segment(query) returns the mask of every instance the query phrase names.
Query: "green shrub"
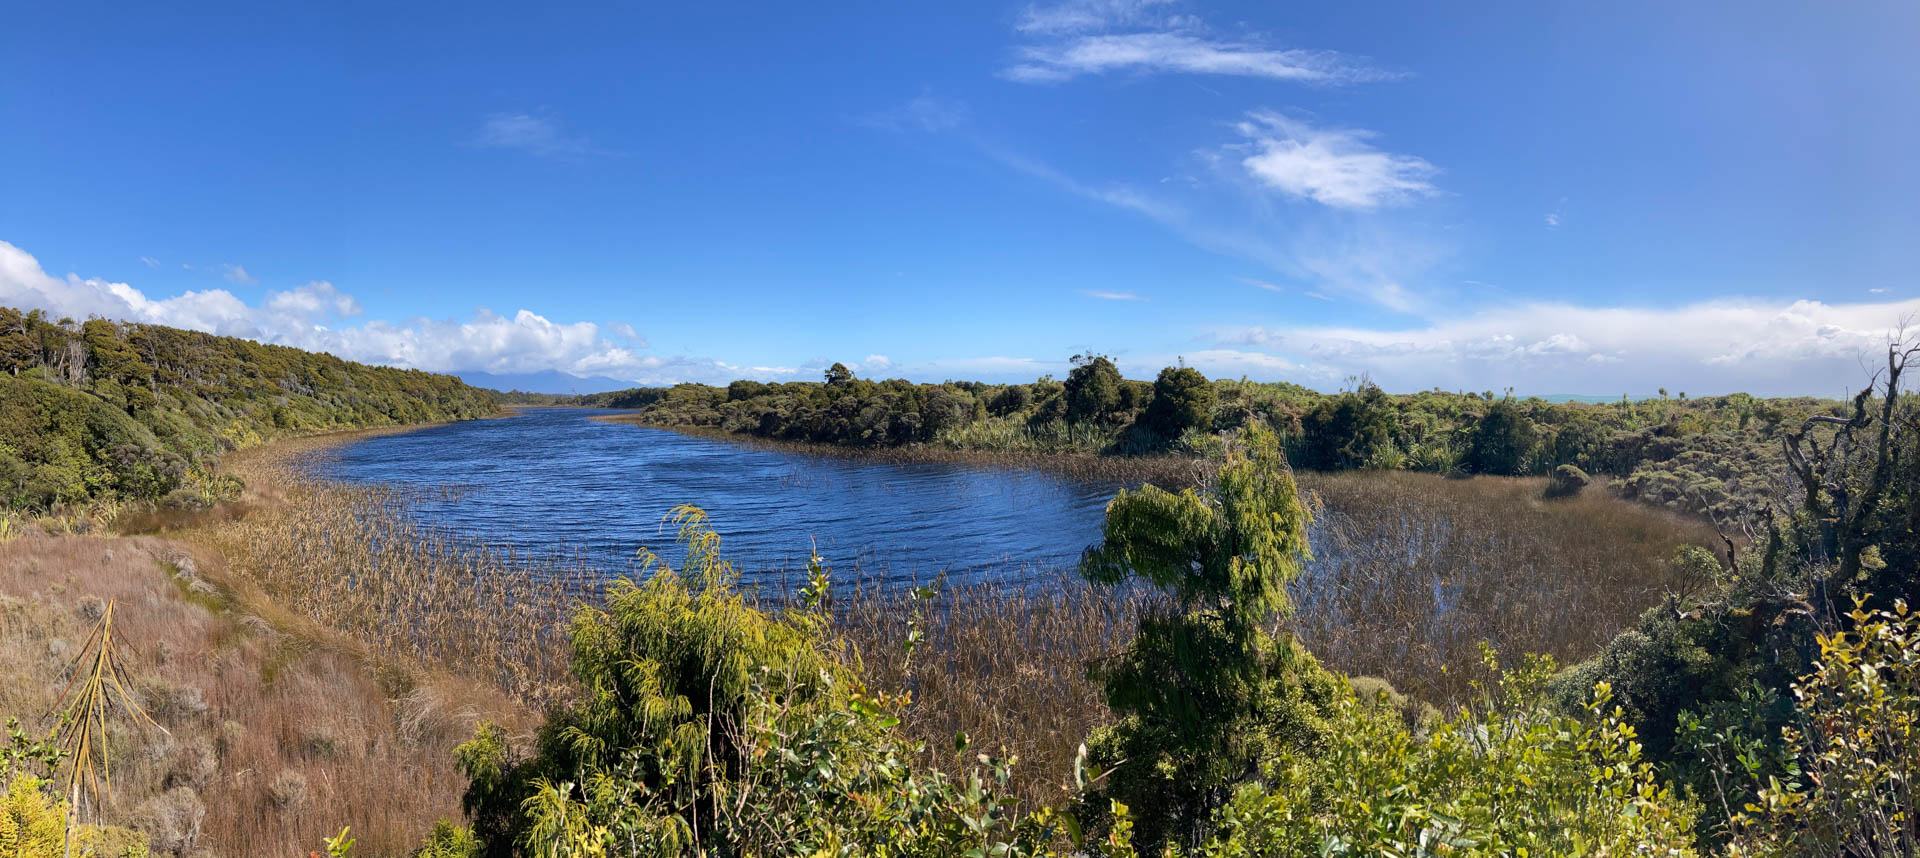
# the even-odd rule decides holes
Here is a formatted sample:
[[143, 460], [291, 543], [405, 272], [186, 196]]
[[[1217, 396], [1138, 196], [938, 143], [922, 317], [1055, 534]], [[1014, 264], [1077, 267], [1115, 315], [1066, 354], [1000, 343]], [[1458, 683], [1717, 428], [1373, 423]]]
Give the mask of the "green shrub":
[[575, 855], [750, 855], [883, 854], [887, 855], [1042, 854], [1071, 827], [1046, 810], [1022, 816], [1005, 796], [1010, 763], [984, 755], [954, 778], [938, 771], [916, 773], [907, 762], [920, 754], [896, 736], [903, 698], [866, 689], [822, 633], [824, 617], [808, 611], [774, 615], [754, 608], [734, 587], [734, 572], [719, 554], [719, 540], [698, 510], [685, 506], [676, 512], [688, 557], [680, 570], [647, 556], [645, 583], [616, 582], [603, 609], [582, 608], [572, 625], [572, 666], [584, 692], [578, 701], [555, 713], [540, 731], [531, 755], [516, 759], [498, 729], [486, 726], [458, 752], [472, 784], [467, 801], [476, 833], [490, 854]]
[[1430, 724], [1423, 738], [1387, 700], [1341, 691], [1330, 707], [1328, 739], [1312, 749], [1288, 749], [1263, 770], [1263, 784], [1243, 786], [1219, 816], [1217, 836], [1194, 854], [1214, 858], [1302, 856], [1449, 855], [1459, 856], [1692, 855], [1693, 805], [1674, 796], [1640, 757], [1633, 731], [1609, 708], [1609, 691], [1600, 685], [1578, 716], [1564, 714], [1543, 691], [1552, 662], [1540, 657], [1501, 677], [1478, 710], [1462, 710]]

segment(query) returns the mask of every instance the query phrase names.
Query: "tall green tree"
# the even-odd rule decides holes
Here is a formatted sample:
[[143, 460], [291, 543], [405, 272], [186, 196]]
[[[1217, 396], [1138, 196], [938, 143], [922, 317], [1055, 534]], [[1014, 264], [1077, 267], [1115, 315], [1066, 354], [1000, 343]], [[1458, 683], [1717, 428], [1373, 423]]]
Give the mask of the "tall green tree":
[[1469, 471], [1476, 473], [1513, 476], [1526, 472], [1528, 456], [1536, 442], [1536, 433], [1532, 422], [1513, 399], [1507, 398], [1496, 401], [1476, 423], [1471, 436], [1464, 463]]
[[1166, 592], [1172, 606], [1143, 618], [1136, 638], [1121, 656], [1097, 670], [1118, 723], [1096, 731], [1088, 741], [1090, 760], [1107, 771], [1099, 798], [1116, 799], [1135, 810], [1138, 842], [1151, 850], [1169, 844], [1192, 846], [1205, 837], [1207, 824], [1237, 784], [1251, 778], [1283, 748], [1312, 748], [1326, 733], [1323, 711], [1334, 701], [1340, 685], [1293, 639], [1276, 639], [1264, 630], [1270, 619], [1291, 610], [1285, 586], [1301, 573], [1309, 520], [1274, 432], [1259, 423], [1249, 427], [1207, 491], [1168, 492], [1151, 485], [1118, 493], [1108, 508], [1101, 542], [1085, 551], [1080, 572], [1091, 582], [1116, 587], [1135, 580]]
[[1363, 381], [1358, 389], [1321, 400], [1301, 419], [1305, 443], [1302, 453], [1303, 465], [1318, 470], [1341, 470], [1365, 467], [1377, 461], [1381, 455], [1391, 450], [1395, 413], [1393, 401], [1377, 386]]
[[1164, 367], [1154, 383], [1152, 396], [1139, 422], [1163, 444], [1176, 440], [1189, 429], [1205, 427], [1210, 420], [1216, 397], [1214, 389], [1202, 373], [1191, 367]]
[[1111, 416], [1119, 408], [1123, 381], [1116, 365], [1105, 355], [1089, 354], [1075, 355], [1071, 360], [1074, 367], [1064, 383], [1065, 418], [1070, 422], [1104, 424], [1111, 421]]

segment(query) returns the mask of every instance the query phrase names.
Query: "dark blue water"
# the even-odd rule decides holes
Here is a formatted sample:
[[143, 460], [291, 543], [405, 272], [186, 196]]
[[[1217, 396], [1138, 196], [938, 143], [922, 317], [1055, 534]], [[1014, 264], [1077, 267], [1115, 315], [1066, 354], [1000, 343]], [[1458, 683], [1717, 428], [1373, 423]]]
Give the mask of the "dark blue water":
[[1046, 473], [944, 464], [890, 464], [770, 451], [659, 430], [588, 419], [609, 412], [589, 409], [534, 409], [512, 418], [467, 422], [360, 441], [341, 449], [319, 469], [331, 478], [406, 486], [457, 486], [464, 492], [424, 496], [418, 511], [427, 523], [538, 554], [580, 555], [604, 569], [624, 573], [637, 548], [645, 545], [674, 560], [671, 528], [660, 523], [675, 505], [691, 504], [704, 508], [723, 539], [723, 552], [749, 580], [802, 568], [813, 545], [837, 572], [922, 581], [944, 572], [956, 578], [1041, 578], [1073, 565], [1084, 547], [1097, 540], [1105, 504], [1118, 485], [1074, 481]]

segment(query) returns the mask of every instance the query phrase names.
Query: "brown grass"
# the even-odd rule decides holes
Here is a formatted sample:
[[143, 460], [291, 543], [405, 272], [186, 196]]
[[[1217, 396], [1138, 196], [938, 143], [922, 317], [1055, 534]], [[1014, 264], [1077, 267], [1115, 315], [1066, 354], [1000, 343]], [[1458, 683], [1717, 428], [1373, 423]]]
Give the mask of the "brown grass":
[[277, 604], [365, 643], [383, 657], [438, 666], [499, 687], [535, 709], [566, 696], [569, 685], [564, 621], [582, 600], [597, 601], [604, 574], [581, 564], [527, 557], [418, 525], [407, 511], [408, 495], [397, 489], [330, 482], [305, 475], [301, 462], [331, 442], [264, 447], [231, 458], [228, 467], [248, 482], [252, 513], [188, 532], [187, 537], [220, 553], [234, 572], [248, 579]]
[[[462, 780], [452, 766], [452, 748], [482, 715], [527, 729], [524, 712], [485, 687], [428, 672], [376, 669], [358, 644], [293, 617], [243, 608], [243, 597], [219, 585], [218, 559], [206, 551], [151, 537], [124, 538], [29, 536], [0, 545], [0, 712], [40, 726], [104, 600], [115, 600], [115, 631], [142, 704], [166, 730], [136, 729], [129, 718], [110, 720], [111, 790], [101, 814], [105, 821], [146, 831], [156, 854], [301, 855], [320, 846], [320, 838], [350, 824], [365, 856], [408, 854], [436, 818], [458, 818]], [[276, 803], [270, 787], [277, 778], [305, 783], [298, 801]]]
[[[1013, 787], [1029, 805], [1059, 805], [1070, 796], [1071, 767], [1079, 745], [1093, 728], [1110, 719], [1101, 689], [1086, 678], [1089, 659], [1123, 648], [1133, 635], [1144, 599], [1121, 597], [1071, 576], [1024, 586], [978, 583], [945, 586], [925, 601], [915, 600], [907, 587], [858, 585], [836, 589], [836, 629], [858, 652], [866, 681], [878, 688], [911, 690], [913, 700], [902, 722], [909, 736], [927, 745], [929, 763], [950, 762], [955, 733], [964, 732], [978, 751], [1018, 757]], [[905, 644], [915, 616], [925, 639], [909, 654]]]

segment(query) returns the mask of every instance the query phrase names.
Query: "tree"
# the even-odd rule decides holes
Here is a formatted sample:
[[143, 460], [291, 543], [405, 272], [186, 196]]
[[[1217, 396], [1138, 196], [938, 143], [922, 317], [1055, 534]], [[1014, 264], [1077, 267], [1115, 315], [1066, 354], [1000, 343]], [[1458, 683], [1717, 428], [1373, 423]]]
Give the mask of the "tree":
[[1338, 470], [1367, 467], [1392, 449], [1393, 403], [1380, 387], [1364, 381], [1357, 390], [1324, 399], [1315, 405], [1302, 420], [1305, 439], [1303, 462], [1307, 467], [1322, 470]]
[[1204, 836], [1208, 822], [1235, 785], [1284, 747], [1312, 747], [1326, 731], [1321, 711], [1334, 700], [1339, 685], [1295, 640], [1276, 640], [1264, 630], [1268, 619], [1291, 610], [1285, 586], [1299, 574], [1307, 549], [1308, 512], [1302, 505], [1275, 434], [1256, 423], [1243, 435], [1244, 449], [1231, 449], [1214, 485], [1204, 495], [1190, 488], [1176, 495], [1151, 485], [1119, 493], [1109, 505], [1101, 542], [1084, 552], [1080, 573], [1095, 584], [1117, 586], [1135, 578], [1172, 595], [1176, 607], [1144, 617], [1134, 640], [1117, 660], [1099, 668], [1109, 705], [1122, 720], [1095, 732], [1088, 742], [1090, 760], [1108, 770], [1102, 794], [1136, 810], [1138, 842], [1152, 852], [1167, 844], [1194, 845]]
[[836, 362], [824, 372], [825, 383], [832, 388], [839, 389], [849, 387], [854, 379], [853, 372], [842, 363]]
[[1475, 425], [1465, 457], [1465, 465], [1470, 472], [1484, 474], [1515, 475], [1525, 472], [1527, 457], [1535, 443], [1533, 424], [1510, 397], [1494, 403]]
[[1164, 367], [1154, 383], [1152, 397], [1139, 422], [1163, 444], [1177, 440], [1186, 430], [1208, 426], [1215, 401], [1215, 391], [1203, 374], [1191, 367]]
[[1110, 415], [1117, 410], [1120, 403], [1122, 379], [1115, 364], [1106, 356], [1088, 353], [1070, 358], [1074, 367], [1064, 384], [1066, 418], [1069, 422], [1105, 424], [1111, 421]]

